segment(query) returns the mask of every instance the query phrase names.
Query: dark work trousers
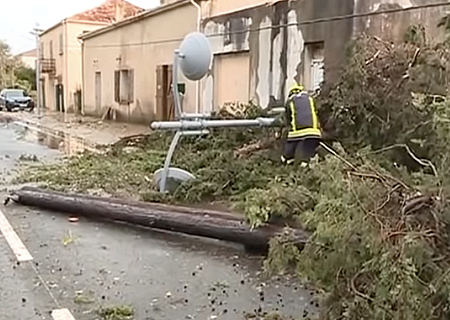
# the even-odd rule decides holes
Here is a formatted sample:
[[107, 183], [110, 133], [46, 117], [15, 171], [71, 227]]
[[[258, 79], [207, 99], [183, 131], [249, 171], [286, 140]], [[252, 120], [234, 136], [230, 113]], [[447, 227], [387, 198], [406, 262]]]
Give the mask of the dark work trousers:
[[302, 162], [307, 162], [314, 156], [319, 145], [321, 140], [320, 138], [312, 137], [305, 137], [307, 138], [295, 139], [287, 139], [284, 144], [283, 149], [283, 155], [284, 161], [290, 162], [296, 159]]

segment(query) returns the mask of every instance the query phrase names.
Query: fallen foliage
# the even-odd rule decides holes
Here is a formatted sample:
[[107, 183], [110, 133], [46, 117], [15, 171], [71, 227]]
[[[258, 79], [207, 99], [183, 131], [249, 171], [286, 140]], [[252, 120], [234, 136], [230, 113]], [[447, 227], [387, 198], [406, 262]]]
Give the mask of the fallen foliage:
[[[274, 139], [276, 129], [220, 129], [205, 137], [183, 138], [174, 157], [173, 164], [194, 174], [196, 179], [179, 187], [173, 196], [159, 195], [152, 183], [152, 173], [162, 166], [171, 135], [157, 133], [137, 141], [120, 143], [103, 155], [87, 154], [70, 159], [64, 164], [37, 167], [21, 176], [20, 180], [46, 183], [50, 188], [83, 192], [101, 189], [114, 196], [132, 197], [149, 201], [180, 202], [204, 202], [225, 201], [242, 212], [252, 228], [281, 218], [294, 220], [313, 233], [303, 252], [292, 244], [289, 231], [273, 239], [264, 268], [268, 273], [285, 273], [294, 268], [302, 278], [313, 283], [323, 294], [321, 319], [394, 319], [446, 319], [450, 317], [450, 293], [449, 206], [450, 182], [447, 163], [450, 156], [450, 102], [448, 98], [449, 51], [446, 44], [431, 46], [420, 40], [420, 28], [403, 44], [395, 46], [380, 39], [364, 36], [357, 40], [349, 55], [349, 62], [341, 80], [330, 92], [323, 93], [319, 100], [319, 109], [324, 128], [332, 140], [340, 140], [332, 146], [339, 156], [327, 155], [314, 158], [309, 168], [281, 165], [279, 159], [280, 140]], [[233, 115], [241, 117], [254, 117], [262, 113], [254, 105]], [[229, 111], [216, 116], [230, 117]]]

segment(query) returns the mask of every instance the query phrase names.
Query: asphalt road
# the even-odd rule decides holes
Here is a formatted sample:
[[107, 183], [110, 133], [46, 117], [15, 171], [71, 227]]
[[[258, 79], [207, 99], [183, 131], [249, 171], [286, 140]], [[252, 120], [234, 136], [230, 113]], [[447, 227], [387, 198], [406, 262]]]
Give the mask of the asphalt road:
[[[267, 280], [260, 277], [261, 257], [247, 257], [241, 247], [221, 242], [160, 232], [118, 224], [109, 224], [81, 219], [73, 224], [65, 214], [38, 210], [13, 204], [0, 207], [0, 320], [58, 319], [81, 320], [102, 319], [97, 313], [98, 308], [128, 305], [135, 310], [134, 320], [220, 319], [229, 320], [243, 319], [243, 312], [279, 310], [286, 314], [301, 318], [314, 310], [312, 295], [292, 279]], [[57, 150], [24, 140], [24, 129], [13, 125], [0, 122], [0, 177], [7, 186], [22, 154], [33, 154], [43, 161], [52, 161], [60, 155]], [[31, 256], [30, 260], [19, 262], [17, 256], [18, 243], [11, 240], [11, 236], [1, 219], [2, 215], [12, 228]], [[66, 310], [68, 316], [58, 316], [54, 310]]]

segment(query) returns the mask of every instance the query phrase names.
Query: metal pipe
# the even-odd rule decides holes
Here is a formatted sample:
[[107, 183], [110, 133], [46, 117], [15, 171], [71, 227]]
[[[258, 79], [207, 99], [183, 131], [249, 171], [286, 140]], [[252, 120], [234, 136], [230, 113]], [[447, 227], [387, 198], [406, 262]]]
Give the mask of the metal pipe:
[[197, 8], [197, 31], [200, 32], [201, 24], [201, 7], [197, 2], [196, 4], [195, 0], [190, 0], [190, 2], [193, 6]]
[[81, 115], [84, 116], [85, 114], [85, 98], [86, 88], [85, 69], [85, 44], [83, 40], [81, 42], [81, 71], [82, 79], [81, 84], [82, 82], [81, 102], [80, 100], [81, 106]]
[[165, 160], [163, 173], [160, 184], [160, 193], [164, 193], [166, 189], [166, 184], [168, 173], [169, 168], [173, 154], [180, 138], [183, 132], [179, 131], [177, 131], [172, 141], [167, 155]]
[[268, 114], [272, 115], [273, 114], [280, 114], [285, 113], [285, 107], [275, 107], [277, 108], [272, 108], [272, 109], [268, 111]]
[[183, 113], [181, 117], [181, 119], [188, 119], [203, 118], [208, 118], [212, 115], [209, 114], [197, 113]]
[[41, 98], [42, 92], [41, 94], [42, 87], [41, 89], [40, 72], [41, 66], [40, 62], [41, 56], [40, 45], [39, 36], [39, 32], [36, 28], [36, 48], [37, 52], [36, 65], [36, 80], [37, 100], [37, 104], [38, 118], [40, 118], [41, 114], [41, 102], [42, 96]]
[[[63, 91], [62, 100], [63, 100], [62, 104], [64, 107], [64, 122], [67, 122], [67, 111], [69, 99], [68, 100], [69, 94], [69, 89], [68, 80], [69, 58], [68, 60], [69, 53], [68, 34], [67, 19], [62, 20], [63, 32], [63, 53], [64, 57], [63, 78], [63, 85], [62, 83]], [[56, 61], [55, 63], [55, 68], [56, 66]]]
[[[201, 32], [201, 31], [202, 9], [200, 5], [193, 0], [190, 0], [190, 2], [193, 6], [197, 8], [197, 32]], [[200, 81], [197, 81], [196, 84], [196, 100], [195, 98], [196, 104], [196, 111], [199, 112], [200, 110], [200, 100], [201, 102], [200, 95]]]
[[191, 121], [182, 120], [180, 121], [172, 121], [154, 122], [150, 125], [152, 129], [161, 130], [188, 130], [210, 128], [233, 127], [254, 127], [259, 126], [264, 127], [273, 125], [276, 119], [274, 118], [258, 118], [251, 120], [203, 120], [203, 119]]
[[180, 52], [177, 48], [174, 53], [173, 75], [172, 80], [172, 89], [174, 97], [175, 108], [176, 112], [176, 118], [180, 118], [182, 114], [182, 112], [180, 104], [180, 98], [178, 88], [178, 71], [180, 55]]
[[172, 141], [168, 152], [165, 160], [164, 167], [161, 179], [160, 186], [160, 192], [163, 193], [166, 191], [166, 183], [168, 175], [170, 164], [176, 147], [178, 143], [180, 138], [183, 136], [187, 136], [198, 135], [207, 134], [210, 132], [207, 130], [201, 130], [197, 131], [187, 131], [189, 132], [181, 131], [177, 131]]

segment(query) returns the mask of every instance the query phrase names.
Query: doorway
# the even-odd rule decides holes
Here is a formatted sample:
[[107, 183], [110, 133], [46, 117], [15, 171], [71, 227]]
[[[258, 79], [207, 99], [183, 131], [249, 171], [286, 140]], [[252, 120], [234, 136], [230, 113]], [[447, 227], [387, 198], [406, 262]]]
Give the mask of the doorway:
[[160, 121], [169, 121], [174, 119], [175, 115], [174, 105], [173, 100], [171, 88], [172, 84], [172, 65], [158, 65], [156, 71], [157, 77], [156, 104], [156, 119]]
[[58, 84], [55, 86], [56, 104], [56, 110], [59, 112], [65, 112], [64, 99], [64, 89], [63, 84]]
[[102, 90], [102, 84], [101, 73], [102, 72], [99, 71], [95, 72], [95, 107], [97, 111], [100, 111], [101, 110], [102, 98], [101, 100]]
[[39, 83], [41, 92], [39, 104], [41, 105], [42, 109], [45, 109], [46, 107], [46, 91], [45, 80], [43, 79], [39, 79]]

